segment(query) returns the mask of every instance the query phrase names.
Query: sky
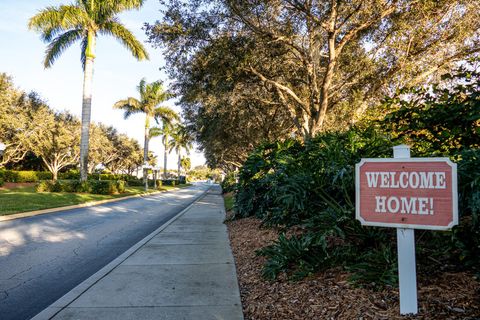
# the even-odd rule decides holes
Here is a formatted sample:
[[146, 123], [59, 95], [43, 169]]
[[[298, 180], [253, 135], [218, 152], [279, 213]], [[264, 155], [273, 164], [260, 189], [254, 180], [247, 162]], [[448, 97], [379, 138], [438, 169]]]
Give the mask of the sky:
[[[36, 91], [54, 110], [67, 110], [80, 117], [82, 100], [83, 76], [80, 60], [80, 43], [75, 43], [60, 56], [50, 69], [43, 68], [43, 62], [46, 45], [34, 31], [30, 31], [27, 26], [29, 18], [45, 7], [72, 3], [74, 0], [0, 0], [0, 72], [4, 72], [12, 76], [16, 86], [25, 91]], [[138, 140], [143, 147], [143, 137], [144, 115], [134, 115], [125, 121], [122, 110], [113, 110], [112, 105], [117, 101], [130, 96], [138, 98], [137, 85], [144, 76], [149, 83], [158, 80], [168, 81], [166, 74], [159, 69], [165, 66], [161, 51], [144, 42], [147, 39], [142, 27], [145, 22], [153, 23], [160, 18], [160, 5], [158, 0], [148, 0], [140, 10], [130, 11], [120, 14], [119, 18], [138, 39], [143, 42], [150, 56], [150, 61], [137, 61], [121, 44], [111, 37], [99, 36], [97, 40], [96, 57], [94, 67], [92, 113], [92, 121], [110, 125]], [[158, 156], [157, 163], [163, 167], [163, 149], [160, 138], [153, 138], [150, 143], [150, 149]], [[203, 154], [194, 149], [189, 152], [193, 166], [204, 164], [205, 160]], [[168, 159], [168, 169], [177, 169], [177, 156], [173, 150]], [[180, 108], [176, 106], [173, 101], [168, 101], [166, 105], [180, 113]]]

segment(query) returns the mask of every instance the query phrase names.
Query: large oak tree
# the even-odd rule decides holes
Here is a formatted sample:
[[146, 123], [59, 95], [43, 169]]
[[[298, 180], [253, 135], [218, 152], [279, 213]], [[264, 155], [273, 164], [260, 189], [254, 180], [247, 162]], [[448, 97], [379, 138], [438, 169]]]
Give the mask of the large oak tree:
[[[434, 1], [380, 0], [257, 0], [253, 1], [225, 0], [207, 1], [199, 0], [172, 0], [163, 2], [167, 8], [160, 20], [147, 26], [147, 32], [153, 45], [164, 46], [171, 77], [176, 80], [175, 87], [183, 97], [180, 102], [191, 115], [194, 123], [200, 121], [206, 106], [219, 96], [226, 98], [213, 109], [242, 108], [254, 104], [270, 111], [279, 104], [297, 133], [308, 139], [317, 132], [333, 125], [338, 126], [336, 115], [342, 111], [344, 122], [355, 121], [387, 94], [391, 94], [401, 87], [428, 83], [460, 61], [479, 52], [480, 2], [476, 0], [469, 1], [451, 0]], [[252, 114], [250, 121], [256, 121]]]

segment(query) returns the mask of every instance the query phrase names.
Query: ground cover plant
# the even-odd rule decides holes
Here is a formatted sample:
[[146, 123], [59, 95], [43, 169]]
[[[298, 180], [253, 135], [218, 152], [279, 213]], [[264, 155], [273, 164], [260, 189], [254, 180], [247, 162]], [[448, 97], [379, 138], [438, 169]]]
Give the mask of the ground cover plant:
[[350, 272], [349, 280], [357, 285], [371, 287], [376, 289], [397, 284], [397, 271], [395, 229], [363, 227], [355, 220], [354, 207], [354, 166], [363, 158], [392, 157], [392, 146], [404, 142], [413, 145], [413, 156], [447, 156], [458, 163], [460, 224], [450, 232], [418, 231], [416, 240], [419, 271], [434, 274], [439, 272], [467, 270], [480, 276], [480, 225], [479, 220], [480, 200], [480, 175], [477, 168], [480, 164], [480, 119], [479, 74], [464, 68], [452, 76], [446, 76], [443, 84], [425, 89], [412, 89], [401, 92], [402, 96], [386, 100], [383, 107], [392, 111], [384, 119], [356, 125], [344, 132], [324, 132], [305, 142], [289, 140], [263, 144], [250, 155], [240, 171], [235, 198], [235, 219], [254, 216], [262, 220], [263, 226], [276, 228], [280, 235], [274, 244], [261, 249], [256, 252], [267, 259], [262, 274], [268, 279], [275, 279], [282, 273], [293, 279], [299, 279], [319, 271], [335, 267], [340, 267]]

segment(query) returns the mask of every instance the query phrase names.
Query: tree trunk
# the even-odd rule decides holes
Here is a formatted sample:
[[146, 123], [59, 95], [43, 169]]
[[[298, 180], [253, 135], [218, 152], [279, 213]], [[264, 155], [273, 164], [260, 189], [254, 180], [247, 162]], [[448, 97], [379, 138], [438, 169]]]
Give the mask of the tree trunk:
[[[148, 157], [149, 141], [149, 131], [150, 121], [150, 117], [147, 113], [145, 122], [144, 141], [144, 163], [145, 165], [148, 161]], [[146, 170], [144, 170], [144, 176], [143, 174], [144, 183], [147, 179], [148, 181], [148, 171]]]
[[165, 147], [164, 154], [164, 179], [167, 179], [167, 142], [166, 142], [168, 137], [165, 137], [165, 141], [164, 146]]
[[57, 181], [58, 177], [58, 171], [59, 170], [56, 169], [52, 170], [52, 179], [53, 181]]
[[332, 23], [331, 30], [329, 33], [328, 45], [329, 53], [329, 57], [326, 74], [325, 74], [320, 92], [320, 107], [316, 115], [312, 120], [310, 132], [311, 136], [315, 136], [316, 133], [323, 128], [324, 122], [326, 117], [328, 106], [330, 89], [335, 72], [336, 62], [337, 64], [337, 55], [335, 47], [335, 38], [334, 27], [335, 19], [332, 19]]
[[93, 70], [95, 43], [95, 33], [89, 30], [88, 37], [88, 44], [85, 52], [86, 57], [84, 73], [83, 96], [82, 105], [82, 122], [81, 131], [80, 154], [80, 181], [86, 181], [88, 177], [88, 160], [89, 138], [89, 130], [91, 114], [92, 92]]
[[177, 176], [178, 174], [178, 178], [180, 181], [181, 167], [181, 157], [180, 150], [178, 150], [178, 172]]

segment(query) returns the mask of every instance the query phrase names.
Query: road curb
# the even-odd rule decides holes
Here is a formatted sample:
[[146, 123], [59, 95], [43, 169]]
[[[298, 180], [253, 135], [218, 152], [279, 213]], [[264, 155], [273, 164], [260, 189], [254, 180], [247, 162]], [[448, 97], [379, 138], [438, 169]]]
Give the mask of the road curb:
[[0, 216], [0, 222], [29, 217], [45, 214], [54, 213], [60, 211], [64, 211], [94, 206], [102, 204], [110, 203], [130, 199], [142, 197], [147, 197], [161, 193], [175, 190], [179, 190], [182, 188], [173, 188], [175, 189], [152, 192], [147, 194], [140, 194], [111, 199], [93, 201], [75, 205], [65, 206], [53, 208], [31, 211], [14, 214], [4, 216]]
[[207, 195], [210, 188], [208, 188], [188, 206], [177, 214], [164, 224], [141, 240], [122, 254], [113, 260], [94, 274], [75, 287], [45, 309], [32, 318], [30, 320], [46, 320], [51, 319], [85, 292], [91, 287], [114, 270], [114, 269], [137, 251], [144, 245], [190, 209], [195, 204]]

